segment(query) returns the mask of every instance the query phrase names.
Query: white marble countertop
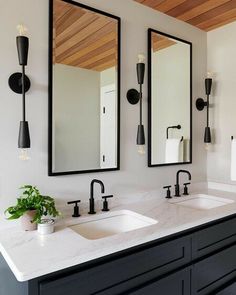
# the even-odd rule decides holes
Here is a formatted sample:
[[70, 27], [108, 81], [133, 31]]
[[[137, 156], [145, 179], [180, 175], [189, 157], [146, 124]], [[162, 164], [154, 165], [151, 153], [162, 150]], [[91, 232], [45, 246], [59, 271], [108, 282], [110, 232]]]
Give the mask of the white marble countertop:
[[234, 203], [213, 209], [207, 210], [199, 210], [177, 205], [166, 200], [163, 196], [161, 198], [157, 193], [145, 194], [144, 199], [139, 198], [138, 202], [126, 202], [122, 204], [118, 204], [116, 199], [111, 206], [112, 211], [117, 210], [128, 209], [159, 221], [153, 225], [132, 231], [115, 235], [101, 239], [95, 240], [88, 240], [77, 234], [66, 226], [82, 222], [87, 217], [73, 218], [65, 218], [57, 224], [55, 233], [47, 236], [40, 236], [37, 231], [31, 232], [23, 232], [17, 222], [13, 226], [9, 226], [9, 222], [0, 222], [0, 251], [14, 274], [18, 281], [25, 281], [89, 261], [138, 245], [189, 229], [214, 220], [236, 213], [236, 193], [209, 190], [207, 194], [231, 199], [235, 201]]

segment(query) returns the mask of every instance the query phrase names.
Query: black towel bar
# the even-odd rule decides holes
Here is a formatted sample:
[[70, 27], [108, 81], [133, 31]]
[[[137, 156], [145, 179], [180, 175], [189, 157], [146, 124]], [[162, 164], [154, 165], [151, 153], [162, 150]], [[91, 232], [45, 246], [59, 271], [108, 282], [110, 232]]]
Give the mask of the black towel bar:
[[168, 135], [169, 129], [181, 129], [181, 125], [177, 125], [175, 126], [171, 126], [167, 127], [166, 132], [166, 137], [168, 140], [169, 137], [169, 133]]

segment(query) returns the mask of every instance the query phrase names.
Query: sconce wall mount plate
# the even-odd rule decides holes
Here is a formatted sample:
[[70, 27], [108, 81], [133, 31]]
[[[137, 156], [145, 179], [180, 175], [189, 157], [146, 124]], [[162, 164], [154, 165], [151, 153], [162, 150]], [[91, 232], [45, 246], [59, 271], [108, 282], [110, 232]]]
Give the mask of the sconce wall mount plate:
[[[22, 94], [22, 73], [18, 72], [14, 73], [13, 73], [9, 78], [8, 82], [9, 86], [13, 92], [17, 93], [18, 94]], [[26, 92], [30, 89], [31, 83], [29, 78], [25, 74], [25, 92]]]
[[200, 111], [201, 111], [205, 108], [204, 107], [208, 106], [208, 102], [206, 101], [203, 100], [205, 99], [199, 98], [196, 100], [196, 108]]
[[138, 103], [140, 99], [140, 95], [138, 91], [135, 89], [129, 89], [127, 92], [127, 100], [128, 100], [130, 104], [134, 105]]

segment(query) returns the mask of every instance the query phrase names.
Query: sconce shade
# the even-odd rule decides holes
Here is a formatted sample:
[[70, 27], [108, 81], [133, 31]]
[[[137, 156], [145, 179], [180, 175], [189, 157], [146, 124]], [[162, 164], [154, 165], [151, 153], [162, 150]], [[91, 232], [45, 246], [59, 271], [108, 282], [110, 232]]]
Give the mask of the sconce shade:
[[137, 63], [137, 76], [138, 84], [143, 84], [144, 82], [145, 66], [145, 64], [143, 63]]
[[138, 146], [139, 145], [145, 145], [145, 139], [144, 126], [142, 125], [138, 125], [137, 138], [136, 142]]
[[21, 149], [30, 148], [30, 136], [28, 122], [26, 121], [20, 121], [19, 135], [18, 140], [18, 148], [23, 148]]
[[211, 134], [210, 127], [205, 127], [204, 139], [204, 143], [211, 143]]
[[210, 78], [206, 78], [205, 81], [205, 87], [206, 95], [210, 95], [211, 93], [212, 83], [212, 79]]
[[17, 49], [18, 53], [19, 63], [21, 65], [27, 65], [28, 54], [29, 42], [28, 37], [24, 36], [17, 36], [16, 39]]

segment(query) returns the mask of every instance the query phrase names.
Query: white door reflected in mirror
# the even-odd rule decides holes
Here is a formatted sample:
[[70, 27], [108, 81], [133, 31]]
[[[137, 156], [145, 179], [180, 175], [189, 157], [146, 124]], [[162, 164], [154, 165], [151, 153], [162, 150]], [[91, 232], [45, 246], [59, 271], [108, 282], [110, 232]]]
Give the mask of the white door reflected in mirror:
[[116, 159], [116, 152], [117, 142], [116, 133], [113, 131], [117, 129], [117, 123], [116, 114], [117, 110], [116, 101], [116, 94], [115, 84], [110, 85], [101, 87], [100, 116], [100, 168], [111, 168], [117, 166]]

